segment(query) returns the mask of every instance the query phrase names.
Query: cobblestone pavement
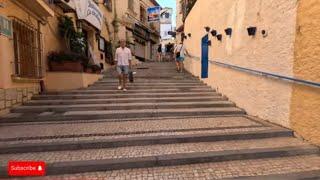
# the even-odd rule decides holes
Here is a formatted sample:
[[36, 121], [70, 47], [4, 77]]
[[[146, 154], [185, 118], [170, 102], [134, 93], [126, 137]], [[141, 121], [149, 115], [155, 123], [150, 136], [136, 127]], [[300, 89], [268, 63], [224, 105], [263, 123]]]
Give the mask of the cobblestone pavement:
[[[289, 130], [248, 115], [225, 97], [207, 86], [188, 73], [175, 73], [174, 63], [144, 63], [137, 69], [136, 84], [130, 86], [129, 91], [125, 93], [115, 90], [116, 80], [110, 77], [117, 75], [113, 70], [108, 72], [105, 78], [86, 89], [66, 92], [45, 94], [34, 97], [32, 101], [0, 119], [0, 171], [0, 179], [5, 179], [6, 165], [9, 160], [34, 160], [45, 161], [48, 166], [48, 176], [35, 178], [20, 178], [18, 179], [53, 180], [99, 180], [205, 180], [251, 176], [263, 179], [264, 175], [273, 176], [278, 174], [305, 173], [312, 171], [318, 172], [320, 178], [320, 158], [318, 149], [304, 141], [293, 136]], [[16, 152], [15, 147], [20, 147], [23, 151]], [[141, 159], [147, 159], [149, 164], [145, 164]], [[228, 106], [214, 106], [218, 104], [228, 104]], [[79, 170], [83, 166], [90, 170]], [[86, 148], [87, 143], [94, 143]], [[127, 167], [125, 163], [133, 163]], [[126, 114], [122, 118], [119, 114]], [[110, 166], [117, 168], [108, 168]]]
[[231, 161], [227, 162], [209, 163], [166, 167], [146, 168], [110, 171], [104, 172], [86, 173], [69, 175], [59, 176], [52, 176], [44, 178], [31, 178], [35, 180], [206, 180], [228, 178], [246, 176], [255, 176], [270, 175], [291, 173], [316, 170], [320, 170], [320, 156], [297, 156], [299, 157], [283, 158], [261, 159], [253, 160]]
[[210, 128], [229, 128], [242, 126], [243, 127], [258, 126], [262, 124], [260, 124], [244, 117], [215, 117], [211, 118], [196, 118], [174, 119], [157, 120], [153, 121], [148, 120], [144, 120], [117, 122], [96, 122], [94, 123], [90, 122], [73, 124], [50, 124], [38, 125], [40, 124], [28, 125], [6, 126], [0, 127], [0, 139], [13, 138], [41, 137], [53, 136], [56, 137], [62, 136], [72, 135], [76, 136], [77, 135], [82, 136], [86, 134], [97, 134], [118, 135], [131, 133], [144, 132], [170, 131], [184, 130], [193, 129], [202, 129], [204, 130]]

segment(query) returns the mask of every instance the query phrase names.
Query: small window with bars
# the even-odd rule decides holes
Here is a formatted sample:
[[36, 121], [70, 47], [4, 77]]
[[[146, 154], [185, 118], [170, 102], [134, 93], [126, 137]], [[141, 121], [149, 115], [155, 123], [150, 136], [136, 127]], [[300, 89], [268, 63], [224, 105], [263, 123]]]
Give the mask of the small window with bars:
[[42, 78], [42, 53], [41, 34], [38, 28], [36, 28], [26, 23], [19, 19], [14, 17], [12, 20], [13, 35], [14, 47], [14, 60], [15, 76], [26, 78]]
[[110, 11], [112, 11], [112, 0], [104, 0], [104, 6]]

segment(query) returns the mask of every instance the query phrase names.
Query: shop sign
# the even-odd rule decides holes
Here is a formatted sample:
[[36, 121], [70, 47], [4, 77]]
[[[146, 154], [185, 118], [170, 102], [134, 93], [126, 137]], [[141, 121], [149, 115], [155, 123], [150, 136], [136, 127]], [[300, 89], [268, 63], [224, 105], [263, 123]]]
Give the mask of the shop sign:
[[148, 39], [148, 32], [144, 29], [136, 24], [134, 30], [134, 34], [135, 34], [146, 40]]
[[12, 24], [11, 20], [5, 17], [1, 16], [0, 17], [0, 35], [4, 35], [10, 37], [12, 36]]
[[160, 15], [161, 7], [159, 6], [154, 6], [156, 7], [151, 7], [147, 9], [148, 15], [148, 22], [151, 22], [160, 21]]
[[85, 20], [98, 29], [101, 30], [103, 21], [103, 15], [97, 4], [91, 0], [77, 0], [79, 1], [74, 1], [75, 3], [77, 15], [78, 19], [82, 19]]
[[173, 9], [171, 8], [163, 8], [160, 13], [160, 23], [163, 24], [171, 24], [172, 22], [172, 17]]

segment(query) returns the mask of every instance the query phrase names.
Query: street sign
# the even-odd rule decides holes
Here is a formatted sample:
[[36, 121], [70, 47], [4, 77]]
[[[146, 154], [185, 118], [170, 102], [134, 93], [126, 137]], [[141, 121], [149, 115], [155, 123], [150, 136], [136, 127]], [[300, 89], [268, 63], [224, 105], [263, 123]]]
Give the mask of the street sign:
[[12, 36], [12, 24], [11, 20], [5, 17], [1, 16], [0, 17], [0, 34], [3, 35], [10, 37]]
[[167, 8], [163, 8], [160, 13], [160, 23], [163, 24], [171, 24], [172, 22], [172, 16], [173, 10], [174, 9], [170, 8], [165, 7]]

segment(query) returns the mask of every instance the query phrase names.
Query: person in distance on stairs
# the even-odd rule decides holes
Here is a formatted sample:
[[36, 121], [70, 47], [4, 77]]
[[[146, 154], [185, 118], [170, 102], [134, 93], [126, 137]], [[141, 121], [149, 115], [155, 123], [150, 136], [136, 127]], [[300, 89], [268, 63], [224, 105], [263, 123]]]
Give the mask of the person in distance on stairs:
[[176, 67], [178, 72], [182, 73], [183, 71], [184, 66], [183, 62], [185, 58], [185, 54], [188, 54], [186, 55], [190, 56], [187, 50], [185, 49], [185, 45], [183, 43], [183, 39], [179, 44], [175, 46], [174, 52], [176, 61]]
[[120, 40], [120, 47], [116, 49], [115, 56], [115, 60], [117, 64], [116, 68], [118, 73], [119, 83], [118, 90], [120, 90], [127, 91], [126, 87], [128, 72], [129, 74], [129, 68], [130, 70], [132, 65], [131, 62], [132, 58], [132, 54], [130, 49], [126, 47], [126, 41], [124, 40]]

